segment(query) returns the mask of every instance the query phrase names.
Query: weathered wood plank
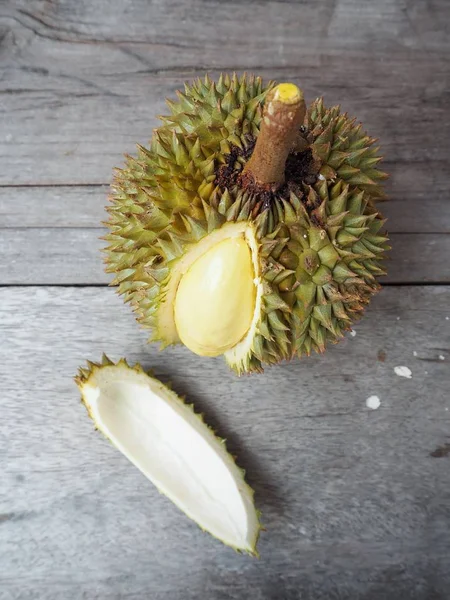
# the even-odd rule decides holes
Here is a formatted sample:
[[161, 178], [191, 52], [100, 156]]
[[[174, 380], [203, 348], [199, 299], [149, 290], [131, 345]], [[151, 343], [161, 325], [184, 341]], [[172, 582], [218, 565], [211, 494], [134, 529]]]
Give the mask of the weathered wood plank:
[[[155, 115], [168, 112], [164, 106], [164, 97], [173, 95], [186, 79], [191, 79], [193, 74], [188, 72], [173, 77], [137, 75], [133, 77], [117, 75], [118, 81], [114, 86], [126, 88], [121, 92], [90, 92], [88, 84], [75, 83], [76, 92], [56, 75], [30, 75], [37, 79], [50, 78], [49, 82], [41, 81], [36, 91], [19, 92], [28, 84], [29, 74], [19, 77], [17, 81], [7, 81], [15, 76], [15, 72], [5, 72], [4, 79], [12, 90], [4, 99], [8, 116], [1, 124], [4, 134], [0, 148], [3, 165], [0, 184], [45, 184], [104, 183], [109, 180], [113, 166], [122, 165], [122, 153], [134, 151], [136, 141], [146, 145], [152, 129], [158, 124]], [[375, 67], [369, 59], [359, 69], [353, 65], [359, 64], [354, 56], [346, 65], [336, 58], [329, 58], [327, 69], [321, 76], [321, 90], [317, 78], [317, 64], [305, 64], [301, 69], [267, 70], [263, 73], [266, 77], [289, 79], [301, 82], [309, 99], [323, 94], [328, 104], [339, 103], [363, 122], [370, 133], [379, 137], [384, 155], [392, 162], [406, 163], [408, 167], [418, 161], [429, 160], [439, 164], [442, 172], [448, 169], [447, 149], [448, 132], [446, 100], [438, 98], [431, 103], [427, 112], [422, 108], [426, 100], [418, 98], [413, 85], [404, 94], [412, 96], [411, 104], [400, 108], [383, 97], [395, 84], [399, 74], [380, 74], [387, 86], [382, 90], [375, 87], [371, 73]], [[397, 65], [398, 71], [426, 79], [431, 77], [429, 63], [412, 67], [408, 61]], [[341, 77], [350, 70], [354, 78], [345, 85], [336, 81], [337, 73]], [[433, 80], [448, 80], [448, 72], [442, 69], [439, 73], [433, 73]], [[101, 85], [102, 73], [92, 73], [89, 78]], [[86, 61], [98, 64], [95, 54]], [[44, 86], [57, 87], [57, 94]], [[30, 124], [25, 130], [22, 126], [24, 120]], [[39, 138], [39, 153], [34, 145]], [[423, 85], [432, 86], [431, 80]], [[111, 84], [106, 80], [105, 87]]]
[[13, 227], [41, 227], [45, 228], [58, 227], [99, 227], [100, 223], [107, 218], [104, 208], [107, 203], [108, 186], [67, 186], [27, 187], [0, 187], [0, 229]]
[[[385, 156], [393, 163], [403, 163], [410, 172], [416, 162], [434, 161], [438, 187], [446, 180], [450, 132], [446, 92], [449, 80], [448, 41], [449, 4], [441, 0], [430, 7], [405, 7], [403, 2], [360, 3], [355, 0], [324, 2], [319, 9], [315, 2], [287, 2], [231, 3], [205, 2], [193, 6], [180, 2], [151, 4], [151, 11], [146, 2], [131, 3], [115, 1], [105, 9], [102, 3], [82, 2], [75, 12], [71, 3], [9, 2], [2, 13], [0, 24], [3, 30], [1, 76], [2, 102], [0, 152], [0, 184], [104, 183], [109, 181], [112, 166], [121, 164], [123, 152], [132, 152], [136, 142], [145, 143], [156, 123], [155, 115], [165, 111], [163, 100], [186, 80], [209, 69], [214, 76], [222, 69], [255, 70], [268, 77], [298, 80], [308, 99], [323, 94], [328, 104], [338, 103], [362, 120], [372, 135], [379, 135]], [[416, 185], [412, 177], [405, 192], [412, 193]]]
[[214, 57], [220, 57], [225, 52], [234, 52], [233, 56], [244, 59], [244, 50], [254, 42], [253, 51], [258, 50], [264, 53], [261, 58], [270, 64], [282, 55], [286, 48], [279, 48], [274, 52], [274, 45], [278, 43], [292, 49], [301, 44], [315, 53], [323, 48], [347, 53], [357, 50], [368, 54], [367, 42], [370, 38], [372, 51], [386, 53], [410, 50], [442, 51], [450, 48], [448, 18], [450, 9], [446, 0], [435, 0], [432, 5], [413, 3], [406, 6], [399, 0], [379, 0], [375, 3], [350, 0], [325, 1], [319, 6], [311, 0], [305, 0], [300, 5], [294, 0], [235, 0], [226, 5], [218, 0], [211, 0], [188, 4], [182, 0], [174, 0], [150, 5], [144, 0], [113, 0], [107, 4], [114, 9], [106, 12], [104, 3], [79, 0], [74, 7], [72, 0], [61, 0], [56, 4], [41, 0], [6, 0], [3, 15], [17, 21], [41, 37], [56, 41], [65, 40], [76, 43], [128, 42], [137, 45], [148, 43], [158, 46], [166, 46], [184, 62], [187, 58], [179, 50], [188, 48], [197, 52], [196, 58], [200, 58], [204, 52], [215, 51]]
[[37, 228], [37, 229], [21, 228], [23, 229], [5, 229], [0, 231], [0, 255], [4, 256], [0, 264], [0, 284], [87, 284], [108, 283], [108, 278], [103, 272], [100, 250], [104, 245], [99, 239], [104, 233], [103, 229], [62, 228], [52, 229]]
[[[237, 379], [220, 359], [202, 359], [181, 348], [161, 352], [145, 343], [146, 336], [111, 289], [19, 288], [0, 289], [2, 391], [1, 395], [0, 446], [3, 474], [0, 489], [0, 597], [7, 599], [79, 600], [83, 598], [177, 600], [242, 598], [328, 600], [332, 598], [446, 600], [450, 586], [448, 551], [450, 544], [450, 457], [434, 458], [429, 454], [449, 441], [450, 287], [386, 288], [376, 299], [352, 336], [323, 355], [274, 367], [262, 375]], [[186, 393], [228, 443], [247, 471], [267, 528], [261, 538], [259, 561], [240, 556], [199, 531], [135, 469], [95, 431], [82, 406], [71, 378], [84, 358], [97, 359], [103, 351], [151, 366], [163, 380], [172, 380], [177, 392]], [[373, 412], [366, 408], [365, 399], [374, 393], [381, 398], [381, 407]], [[413, 379], [398, 378], [393, 369], [400, 364], [411, 367]]]
[[[112, 279], [103, 272], [101, 250], [106, 244], [99, 239], [106, 231], [99, 228], [40, 228], [34, 229], [20, 228], [0, 229], [0, 285], [23, 284], [96, 284], [107, 283]], [[389, 274], [384, 280], [390, 283], [450, 282], [450, 263], [446, 259], [450, 254], [450, 234], [390, 234], [392, 249], [386, 265]]]
[[[108, 185], [100, 186], [76, 186], [0, 187], [0, 228], [29, 227], [97, 227], [107, 216], [103, 209], [107, 203]], [[393, 233], [450, 233], [450, 181], [446, 174], [441, 172], [441, 166], [436, 167], [427, 163], [413, 165], [395, 164], [391, 163], [385, 166], [390, 171], [391, 179], [386, 185], [390, 201], [379, 206], [384, 216], [389, 219], [389, 231]]]
[[[280, 366], [260, 376], [237, 380], [219, 359], [201, 359], [181, 348], [159, 353], [135, 323], [131, 312], [109, 288], [0, 288], [0, 345], [1, 383], [0, 454], [3, 474], [0, 489], [0, 600], [94, 600], [190, 600], [195, 598], [310, 599], [447, 600], [450, 587], [450, 457], [432, 457], [433, 450], [450, 442], [449, 366], [450, 354], [450, 286], [386, 288], [373, 302], [355, 335], [320, 357]], [[134, 152], [135, 142], [146, 143], [165, 98], [187, 80], [207, 70], [255, 70], [267, 77], [299, 81], [308, 99], [322, 94], [362, 120], [371, 134], [379, 135], [391, 177], [387, 190], [393, 201], [382, 206], [393, 238], [389, 282], [449, 282], [449, 182], [450, 123], [447, 97], [450, 78], [450, 4], [445, 0], [427, 2], [336, 0], [167, 1], [5, 0], [0, 8], [0, 187], [0, 202], [0, 284], [102, 284], [108, 281], [102, 270], [98, 227], [113, 166], [121, 165], [123, 152]], [[93, 432], [70, 378], [84, 357], [97, 359], [102, 351], [140, 361], [192, 399], [246, 467], [268, 530], [261, 539], [261, 561], [239, 557], [202, 533], [161, 496], [122, 457]], [[381, 397], [381, 409], [369, 412], [364, 401], [372, 393]], [[397, 364], [412, 368], [412, 381], [393, 374]]]

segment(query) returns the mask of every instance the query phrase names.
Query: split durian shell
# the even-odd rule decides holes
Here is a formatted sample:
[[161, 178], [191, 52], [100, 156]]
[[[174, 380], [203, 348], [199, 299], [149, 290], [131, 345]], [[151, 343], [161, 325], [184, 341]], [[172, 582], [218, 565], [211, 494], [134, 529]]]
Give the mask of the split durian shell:
[[[154, 132], [149, 148], [139, 147], [137, 157], [128, 157], [125, 169], [117, 170], [112, 189], [106, 253], [107, 271], [116, 274], [113, 283], [135, 311], [139, 322], [152, 330], [151, 340], [164, 346], [183, 342], [200, 355], [221, 355], [238, 374], [261, 370], [265, 365], [324, 350], [328, 344], [338, 341], [361, 314], [375, 292], [379, 291], [378, 277], [384, 274], [383, 261], [388, 248], [383, 219], [374, 203], [385, 196], [381, 185], [386, 176], [377, 166], [381, 159], [374, 140], [356, 122], [337, 108], [326, 109], [321, 98], [311, 103], [300, 131], [307, 149], [291, 155], [300, 166], [301, 176], [281, 194], [273, 194], [269, 202], [238, 185], [232, 174], [241, 172], [249, 158], [260, 129], [264, 101], [276, 83], [264, 85], [260, 77], [222, 75], [216, 84], [207, 77], [187, 86], [174, 102], [168, 101], [171, 113]], [[187, 293], [183, 324], [177, 326], [175, 311], [178, 291], [198, 260], [218, 244], [234, 238], [245, 240], [251, 253], [252, 317], [246, 317], [246, 331], [242, 336], [243, 320], [237, 308], [235, 321], [224, 318], [216, 346], [194, 339], [196, 330], [200, 336], [200, 317], [195, 317], [193, 307], [201, 305], [206, 324], [212, 327], [229, 308], [227, 298], [234, 293], [231, 285], [210, 295]], [[180, 336], [180, 330], [189, 329], [187, 336]]]
[[115, 363], [104, 354], [101, 364], [88, 361], [87, 368], [80, 368], [75, 381], [81, 393], [82, 400], [97, 429], [116, 447], [165, 495], [204, 530], [239, 552], [257, 555], [256, 546], [260, 531], [259, 513], [255, 508], [253, 491], [244, 480], [244, 472], [236, 464], [233, 457], [227, 452], [225, 441], [217, 436], [204, 422], [203, 416], [194, 412], [193, 405], [186, 404], [175, 392], [148, 373], [138, 364], [130, 367], [124, 358]]

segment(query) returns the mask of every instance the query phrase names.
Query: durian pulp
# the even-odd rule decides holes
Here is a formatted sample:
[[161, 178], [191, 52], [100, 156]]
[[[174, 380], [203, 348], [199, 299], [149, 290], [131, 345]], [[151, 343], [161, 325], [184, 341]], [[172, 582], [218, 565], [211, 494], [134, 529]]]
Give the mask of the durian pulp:
[[94, 368], [88, 379], [79, 385], [83, 400], [95, 424], [130, 461], [167, 496], [204, 529], [227, 544], [241, 550], [254, 553], [259, 526], [253, 502], [253, 494], [243, 480], [243, 474], [226, 451], [224, 445], [193, 411], [190, 406], [186, 405], [169, 389], [160, 382], [139, 370], [121, 364]]
[[256, 291], [251, 251], [246, 239], [243, 235], [237, 237], [230, 237], [218, 243], [197, 259], [180, 281], [175, 301], [175, 322], [181, 341], [192, 351], [202, 356], [217, 356], [236, 346], [248, 331], [252, 322], [255, 308]]
[[[263, 287], [260, 262], [260, 247], [257, 240], [254, 226], [246, 222], [238, 222], [224, 224], [220, 229], [216, 229], [188, 248], [186, 250], [182, 257], [173, 262], [166, 288], [164, 299], [158, 307], [157, 331], [155, 336], [156, 340], [166, 340], [167, 345], [181, 342], [176, 323], [175, 308], [180, 282], [197, 260], [224, 241], [232, 239], [243, 239], [250, 249], [254, 290], [251, 295], [253, 299], [253, 315], [245, 333], [245, 326], [240, 327], [239, 336], [243, 330], [242, 338], [237, 339], [233, 347], [223, 352], [225, 357], [231, 361], [239, 360], [250, 351], [261, 318]], [[235, 318], [239, 321], [240, 306], [236, 313]], [[224, 297], [223, 302], [227, 303], [228, 299]]]

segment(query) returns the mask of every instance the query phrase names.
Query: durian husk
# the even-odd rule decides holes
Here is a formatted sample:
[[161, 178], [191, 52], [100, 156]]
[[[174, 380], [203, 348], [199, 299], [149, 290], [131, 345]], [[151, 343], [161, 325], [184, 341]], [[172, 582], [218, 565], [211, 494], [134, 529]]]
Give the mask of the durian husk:
[[222, 75], [216, 84], [207, 78], [186, 86], [175, 102], [168, 102], [171, 113], [155, 131], [148, 149], [139, 146], [136, 158], [128, 157], [125, 169], [117, 171], [112, 189], [106, 253], [107, 271], [116, 274], [113, 282], [126, 302], [130, 302], [141, 324], [153, 330], [151, 341], [159, 341], [162, 346], [180, 342], [177, 337], [158, 327], [163, 306], [170, 290], [171, 274], [179, 261], [208, 236], [230, 223], [247, 222], [255, 229], [260, 250], [259, 263], [264, 292], [257, 330], [245, 356], [225, 355], [227, 362], [238, 373], [261, 371], [264, 365], [324, 350], [328, 343], [337, 342], [360, 316], [373, 294], [379, 290], [378, 277], [385, 273], [382, 265], [388, 248], [383, 219], [374, 203], [383, 197], [382, 183], [387, 175], [376, 167], [381, 160], [374, 139], [367, 135], [356, 121], [341, 113], [340, 107], [325, 108], [322, 99], [315, 100], [308, 109], [301, 133], [312, 155], [318, 178], [281, 197], [274, 196], [269, 206], [256, 195], [236, 185], [224, 189], [218, 182], [218, 170], [229, 162], [230, 154], [236, 157], [235, 169], [244, 168], [250, 140], [258, 136], [264, 99], [275, 83], [264, 84], [259, 77]]
[[[215, 432], [205, 424], [203, 415], [195, 413], [193, 405], [188, 404], [167, 385], [163, 384], [139, 365], [130, 366], [124, 358], [115, 363], [103, 354], [102, 362], [98, 363], [88, 361], [86, 368], [80, 368], [75, 380], [81, 393], [82, 401], [95, 425], [156, 487], [202, 528], [239, 552], [257, 555], [256, 547], [261, 527], [259, 519], [260, 513], [254, 507], [254, 492], [245, 481], [245, 472], [237, 466], [234, 459], [227, 451], [225, 440], [216, 436]], [[226, 514], [226, 525], [211, 526], [211, 513], [217, 520], [219, 514]], [[202, 521], [200, 507], [204, 508], [206, 515]], [[201, 450], [196, 455], [193, 451], [197, 445]], [[204, 468], [210, 464], [215, 466], [214, 470]], [[193, 456], [197, 456], [196, 462], [191, 460]]]

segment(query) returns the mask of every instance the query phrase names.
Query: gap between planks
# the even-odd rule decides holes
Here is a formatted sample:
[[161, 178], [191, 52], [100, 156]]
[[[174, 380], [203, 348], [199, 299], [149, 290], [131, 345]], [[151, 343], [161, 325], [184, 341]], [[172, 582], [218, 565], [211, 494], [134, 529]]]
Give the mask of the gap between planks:
[[[68, 289], [73, 288], [100, 288], [98, 289], [110, 288], [114, 290], [118, 290], [117, 286], [111, 286], [106, 283], [72, 283], [64, 284], [54, 283], [50, 284], [46, 283], [14, 283], [8, 284], [0, 283], [0, 289], [29, 288], [64, 288]], [[450, 287], [450, 282], [432, 281], [420, 282], [422, 281], [412, 281], [410, 282], [386, 282], [382, 283], [382, 288], [428, 287]]]

